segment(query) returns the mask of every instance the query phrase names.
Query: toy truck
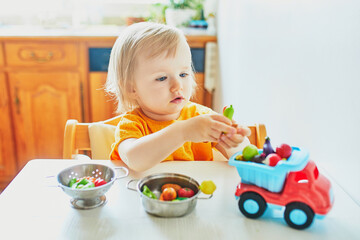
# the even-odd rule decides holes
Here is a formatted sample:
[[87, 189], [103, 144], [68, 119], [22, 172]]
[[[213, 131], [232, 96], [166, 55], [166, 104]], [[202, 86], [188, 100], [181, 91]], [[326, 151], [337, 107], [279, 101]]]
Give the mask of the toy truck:
[[[238, 201], [239, 208], [242, 214], [249, 218], [260, 218], [268, 207], [272, 212], [272, 210], [285, 208], [284, 215], [284, 219], [289, 226], [296, 229], [304, 229], [310, 226], [314, 218], [322, 219], [330, 210], [333, 204], [334, 199], [330, 181], [324, 176], [320, 174], [314, 162], [309, 159], [309, 154], [306, 150], [295, 147], [292, 147], [292, 155], [285, 161], [281, 161], [274, 167], [259, 163], [236, 160], [236, 156], [243, 152], [238, 152], [229, 159], [229, 165], [235, 166], [241, 178], [241, 180], [236, 189], [235, 196]], [[263, 150], [259, 150], [260, 155]]]

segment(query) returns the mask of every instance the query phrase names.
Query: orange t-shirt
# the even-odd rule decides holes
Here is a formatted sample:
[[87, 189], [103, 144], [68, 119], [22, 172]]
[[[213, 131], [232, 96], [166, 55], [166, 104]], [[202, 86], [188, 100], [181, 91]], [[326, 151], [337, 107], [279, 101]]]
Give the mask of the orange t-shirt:
[[[189, 102], [182, 110], [178, 119], [167, 121], [158, 121], [148, 118], [139, 108], [121, 115], [115, 133], [115, 143], [112, 144], [112, 149], [110, 155], [110, 160], [121, 160], [118, 151], [118, 145], [124, 140], [130, 138], [140, 138], [158, 131], [177, 121], [185, 120], [202, 114], [214, 113], [214, 111], [206, 107], [195, 103]], [[182, 146], [165, 159], [163, 161], [176, 160], [213, 160], [212, 147], [216, 145], [212, 142], [202, 143], [185, 142]]]

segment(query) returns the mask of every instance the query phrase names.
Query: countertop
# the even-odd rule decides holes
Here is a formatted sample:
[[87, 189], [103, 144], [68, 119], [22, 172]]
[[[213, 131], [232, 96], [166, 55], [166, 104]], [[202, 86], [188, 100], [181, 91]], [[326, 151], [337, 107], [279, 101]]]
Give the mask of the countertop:
[[[62, 28], [60, 27], [52, 28], [48, 28], [40, 26], [30, 25], [0, 25], [0, 37], [58, 37], [74, 36], [75, 37], [116, 37], [127, 26], [105, 25], [94, 25], [74, 27], [66, 27]], [[199, 35], [204, 36], [214, 36], [207, 33], [207, 31], [201, 29], [183, 28], [181, 29], [186, 35], [195, 36]]]

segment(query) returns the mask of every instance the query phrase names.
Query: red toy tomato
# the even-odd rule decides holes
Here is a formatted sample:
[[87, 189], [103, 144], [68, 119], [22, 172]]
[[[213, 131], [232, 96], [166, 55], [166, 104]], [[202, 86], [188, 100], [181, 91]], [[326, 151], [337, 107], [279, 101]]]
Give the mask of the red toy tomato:
[[292, 152], [292, 148], [287, 144], [281, 144], [280, 146], [276, 148], [276, 153], [282, 158], [286, 158], [286, 159], [290, 157]]
[[161, 198], [166, 201], [170, 201], [174, 200], [177, 196], [176, 190], [174, 188], [168, 187], [164, 189], [160, 197], [160, 201], [161, 199]]
[[193, 196], [194, 196], [194, 191], [192, 189], [188, 188], [182, 188], [178, 190], [178, 197], [185, 197], [189, 198]]

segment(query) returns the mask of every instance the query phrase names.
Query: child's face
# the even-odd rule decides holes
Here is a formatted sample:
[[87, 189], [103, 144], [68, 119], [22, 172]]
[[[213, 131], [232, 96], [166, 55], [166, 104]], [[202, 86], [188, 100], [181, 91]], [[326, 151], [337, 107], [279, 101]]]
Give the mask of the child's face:
[[162, 121], [169, 120], [173, 120], [178, 118], [182, 109], [189, 100], [191, 96], [193, 87], [193, 81], [191, 63], [191, 53], [189, 47], [186, 42], [181, 41], [178, 46], [175, 56], [166, 56], [166, 52], [155, 58], [150, 59], [146, 57], [146, 53], [138, 55], [137, 62], [134, 74], [135, 80], [134, 95], [138, 104], [146, 115], [152, 119]]

